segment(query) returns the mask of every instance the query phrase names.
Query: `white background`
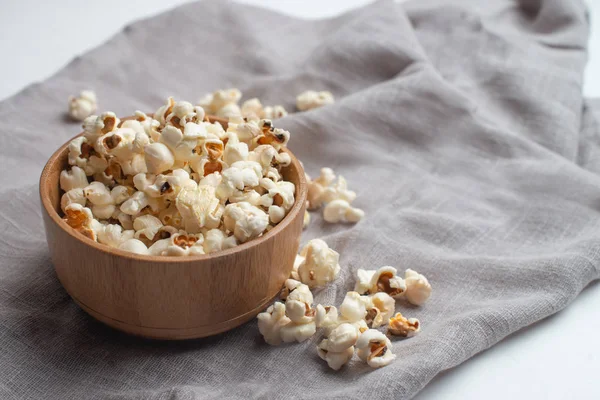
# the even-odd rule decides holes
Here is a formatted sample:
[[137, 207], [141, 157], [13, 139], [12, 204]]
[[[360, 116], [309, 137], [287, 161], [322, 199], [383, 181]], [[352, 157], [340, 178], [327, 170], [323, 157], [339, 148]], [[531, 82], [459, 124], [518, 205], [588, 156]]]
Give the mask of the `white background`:
[[[418, 395], [418, 399], [504, 400], [513, 399], [600, 399], [600, 386], [597, 381], [600, 367], [600, 284], [596, 283], [589, 287], [565, 310], [515, 334], [460, 366], [438, 376]], [[187, 1], [183, 0], [111, 0], [95, 1], [73, 0], [36, 1], [32, 0], [0, 0], [0, 52], [2, 59], [0, 66], [0, 100], [9, 97], [30, 84], [47, 78], [69, 62], [73, 57], [101, 44], [132, 21], [159, 13]], [[312, 18], [326, 17], [371, 2], [364, 0], [238, 0], [242, 2], [260, 5], [299, 17]], [[590, 43], [590, 61], [586, 70], [584, 93], [588, 96], [600, 97], [600, 0], [587, 0], [591, 10], [592, 36]]]

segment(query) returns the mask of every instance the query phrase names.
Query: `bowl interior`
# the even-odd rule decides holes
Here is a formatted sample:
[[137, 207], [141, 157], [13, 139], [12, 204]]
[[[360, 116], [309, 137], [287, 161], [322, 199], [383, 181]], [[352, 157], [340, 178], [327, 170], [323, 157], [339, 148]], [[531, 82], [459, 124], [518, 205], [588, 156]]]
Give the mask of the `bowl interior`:
[[[81, 132], [62, 146], [53, 154], [45, 166], [40, 179], [40, 195], [43, 206], [50, 217], [63, 229], [75, 238], [102, 251], [113, 253], [122, 256], [137, 259], [177, 262], [182, 262], [199, 259], [213, 258], [241, 251], [260, 242], [278, 233], [298, 215], [303, 209], [307, 194], [307, 186], [303, 168], [292, 152], [287, 149], [283, 150], [290, 154], [292, 161], [290, 165], [282, 169], [282, 175], [285, 180], [292, 182], [296, 186], [295, 203], [283, 220], [268, 232], [259, 237], [230, 249], [205, 255], [182, 257], [156, 256], [142, 255], [131, 253], [104, 245], [87, 238], [69, 226], [62, 218], [62, 211], [60, 207], [60, 202], [62, 194], [59, 183], [61, 171], [69, 167], [68, 160], [68, 145]], [[214, 117], [208, 117], [213, 122], [219, 122], [226, 129], [228, 124], [225, 120]], [[121, 120], [131, 119], [135, 117], [126, 117]]]

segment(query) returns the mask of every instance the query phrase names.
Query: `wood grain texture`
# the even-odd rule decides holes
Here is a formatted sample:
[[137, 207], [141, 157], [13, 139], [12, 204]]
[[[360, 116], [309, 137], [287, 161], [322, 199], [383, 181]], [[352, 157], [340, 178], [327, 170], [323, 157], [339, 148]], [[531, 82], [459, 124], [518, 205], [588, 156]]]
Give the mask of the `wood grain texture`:
[[105, 324], [129, 333], [150, 338], [174, 340], [205, 337], [234, 328], [251, 319], [266, 307], [277, 295], [291, 271], [298, 250], [304, 215], [307, 187], [303, 169], [291, 152], [292, 164], [283, 170], [284, 178], [296, 184], [296, 202], [286, 217], [274, 228], [262, 236], [234, 248], [213, 254], [189, 257], [146, 256], [126, 252], [92, 241], [74, 230], [61, 219], [59, 177], [61, 171], [67, 167], [67, 142], [50, 158], [40, 177], [40, 195], [47, 240], [56, 273], [64, 288], [81, 308]]

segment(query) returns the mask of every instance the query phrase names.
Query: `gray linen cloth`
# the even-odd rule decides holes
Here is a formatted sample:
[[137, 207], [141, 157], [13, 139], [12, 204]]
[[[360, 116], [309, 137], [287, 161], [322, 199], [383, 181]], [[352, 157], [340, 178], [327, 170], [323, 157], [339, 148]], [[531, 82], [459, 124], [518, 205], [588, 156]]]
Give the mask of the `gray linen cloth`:
[[[0, 104], [2, 174], [0, 188], [0, 398], [37, 399], [381, 398], [411, 398], [439, 372], [457, 365], [506, 336], [565, 307], [588, 283], [599, 278], [600, 246], [600, 140], [596, 113], [582, 95], [582, 73], [586, 59], [587, 20], [584, 5], [579, 1], [545, 0], [448, 2], [421, 0], [403, 5], [382, 1], [329, 20], [307, 21], [229, 2], [212, 1], [189, 4], [130, 26], [103, 45], [77, 59], [47, 81], [33, 85]], [[214, 338], [176, 343], [146, 341], [108, 329], [83, 313], [63, 291], [53, 272], [43, 231], [36, 183], [45, 161], [56, 148], [80, 130], [64, 118], [67, 96], [89, 87], [96, 89], [102, 109], [126, 115], [137, 109], [153, 111], [169, 95], [191, 100], [219, 87], [240, 87], [246, 96], [294, 109], [295, 95], [307, 89], [331, 89], [338, 101], [333, 105], [289, 116], [277, 123], [292, 132], [291, 147], [314, 176], [325, 165], [345, 176], [358, 195], [355, 205], [366, 210], [366, 218], [356, 225], [326, 225], [317, 212], [302, 241], [321, 236], [341, 254], [342, 271], [337, 281], [315, 294], [318, 303], [339, 305], [347, 291], [353, 289], [355, 269], [388, 265], [419, 270], [429, 277], [435, 291], [427, 304], [418, 308], [398, 303], [397, 310], [421, 320], [424, 331], [417, 337], [392, 343], [398, 359], [388, 367], [374, 371], [356, 359], [339, 372], [332, 372], [315, 353], [320, 334], [303, 343], [273, 347], [263, 344], [255, 321]]]

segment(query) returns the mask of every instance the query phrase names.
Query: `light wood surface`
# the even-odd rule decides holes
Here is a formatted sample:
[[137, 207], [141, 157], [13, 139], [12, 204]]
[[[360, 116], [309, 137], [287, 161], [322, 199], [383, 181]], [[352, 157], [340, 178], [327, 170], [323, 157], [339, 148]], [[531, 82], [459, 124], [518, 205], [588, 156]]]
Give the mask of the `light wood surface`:
[[81, 308], [103, 323], [131, 334], [152, 338], [173, 340], [205, 337], [231, 329], [251, 319], [266, 307], [276, 296], [290, 273], [298, 250], [303, 221], [307, 188], [303, 168], [290, 151], [292, 164], [283, 170], [284, 178], [296, 184], [296, 201], [289, 213], [276, 227], [262, 236], [234, 248], [213, 254], [189, 257], [174, 257], [138, 255], [106, 246], [93, 241], [72, 229], [61, 219], [59, 177], [60, 173], [67, 165], [67, 142], [50, 158], [40, 177], [40, 194], [47, 240], [56, 273], [64, 288]]

